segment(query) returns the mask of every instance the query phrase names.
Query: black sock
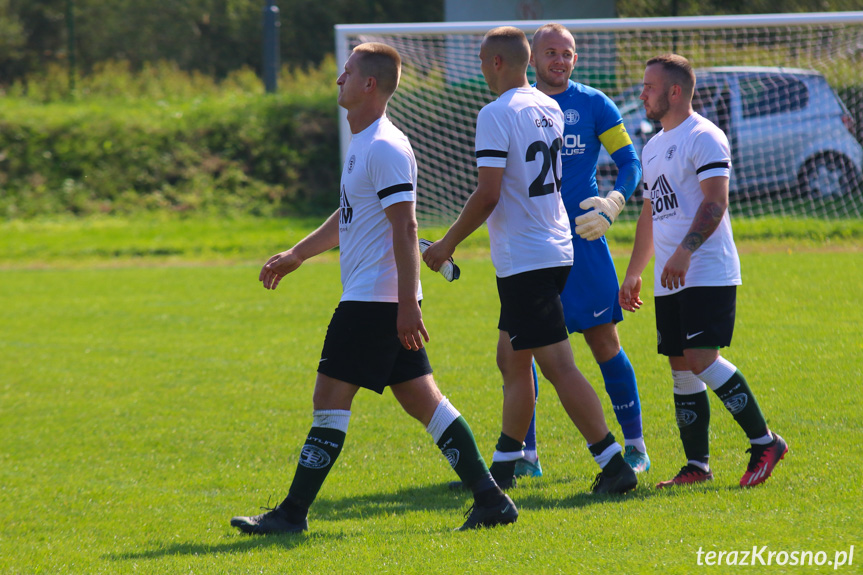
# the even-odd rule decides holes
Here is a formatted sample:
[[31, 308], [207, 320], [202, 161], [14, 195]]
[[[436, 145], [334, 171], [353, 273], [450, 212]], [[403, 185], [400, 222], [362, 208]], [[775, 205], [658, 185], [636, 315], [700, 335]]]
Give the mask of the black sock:
[[312, 427], [301, 452], [296, 472], [289, 491], [289, 496], [295, 501], [307, 503], [306, 508], [314, 501], [330, 470], [341, 452], [346, 434], [338, 429], [316, 427]]
[[743, 429], [749, 439], [757, 439], [768, 434], [767, 424], [758, 403], [741, 372], [737, 370], [728, 381], [714, 391], [742, 429]]
[[710, 413], [709, 398], [706, 390], [698, 393], [684, 395], [674, 394], [676, 418], [682, 443], [687, 460], [698, 461], [707, 464], [709, 459], [709, 427]]
[[[511, 461], [493, 461], [489, 469], [492, 476], [498, 484], [508, 485], [514, 476], [516, 460]], [[501, 433], [495, 450], [502, 453], [519, 452], [523, 450], [523, 442], [514, 439], [502, 433]]]
[[[589, 450], [594, 458], [598, 458], [605, 450], [616, 442], [613, 435], [610, 431], [602, 440], [589, 446]], [[618, 451], [602, 468], [602, 470], [612, 476], [616, 475], [625, 463], [621, 454]]]
[[308, 517], [308, 511], [310, 507], [310, 503], [301, 500], [289, 494], [277, 508], [283, 512], [290, 522], [297, 524], [301, 523]]
[[499, 503], [503, 498], [503, 492], [494, 481], [490, 473], [485, 473], [487, 474], [472, 486], [475, 503], [480, 506], [487, 507], [493, 506]]

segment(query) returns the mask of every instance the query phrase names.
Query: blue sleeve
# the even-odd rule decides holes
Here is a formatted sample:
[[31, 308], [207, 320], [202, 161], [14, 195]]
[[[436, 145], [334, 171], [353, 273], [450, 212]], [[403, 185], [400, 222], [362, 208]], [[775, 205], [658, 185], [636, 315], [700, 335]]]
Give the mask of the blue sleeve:
[[618, 173], [615, 185], [615, 189], [621, 192], [627, 201], [631, 197], [642, 179], [642, 166], [633, 145], [631, 144], [614, 152], [611, 156], [618, 168]]
[[615, 189], [621, 192], [627, 200], [632, 196], [642, 178], [642, 167], [630, 137], [625, 128], [622, 117], [615, 103], [606, 94], [599, 92], [603, 96], [597, 101], [601, 102], [599, 128], [599, 138], [618, 168], [618, 174], [615, 184]]

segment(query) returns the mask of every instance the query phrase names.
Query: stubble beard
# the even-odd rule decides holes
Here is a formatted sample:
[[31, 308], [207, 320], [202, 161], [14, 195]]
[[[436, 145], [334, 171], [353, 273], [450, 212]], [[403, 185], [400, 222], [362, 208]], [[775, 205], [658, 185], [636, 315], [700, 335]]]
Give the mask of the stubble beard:
[[645, 113], [647, 118], [654, 121], [661, 121], [662, 117], [664, 117], [670, 108], [670, 104], [667, 96], [664, 96], [662, 99], [657, 101], [655, 106], [654, 106], [649, 110], [645, 107]]

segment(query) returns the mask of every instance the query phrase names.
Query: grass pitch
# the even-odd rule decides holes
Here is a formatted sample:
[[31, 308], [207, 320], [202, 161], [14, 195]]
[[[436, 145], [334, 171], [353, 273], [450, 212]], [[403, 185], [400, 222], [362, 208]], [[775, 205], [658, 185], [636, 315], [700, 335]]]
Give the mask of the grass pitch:
[[[746, 374], [772, 427], [788, 440], [791, 450], [766, 485], [745, 491], [736, 486], [748, 460], [746, 439], [716, 398], [712, 397], [712, 461], [716, 480], [709, 485], [658, 492], [652, 485], [675, 474], [684, 461], [674, 420], [670, 373], [656, 352], [652, 301], [620, 325], [621, 340], [637, 371], [652, 469], [629, 496], [597, 498], [587, 493], [597, 469], [546, 380], [540, 383], [539, 443], [545, 477], [524, 481], [511, 494], [522, 514], [513, 527], [454, 534], [471, 499], [445, 488], [454, 475], [421, 426], [403, 413], [391, 395], [358, 394], [345, 449], [311, 511], [309, 534], [266, 538], [242, 536], [228, 525], [229, 517], [279, 502], [286, 492], [311, 418], [311, 389], [325, 329], [340, 292], [338, 266], [332, 256], [308, 263], [273, 292], [265, 292], [256, 279], [264, 259], [310, 229], [241, 225], [227, 236], [209, 229], [231, 229], [229, 224], [166, 223], [149, 239], [142, 239], [140, 227], [100, 224], [87, 242], [76, 225], [58, 224], [53, 236], [4, 226], [0, 280], [0, 573], [689, 573], [705, 568], [706, 551], [742, 552], [766, 546], [767, 552], [820, 552], [831, 562], [855, 546], [854, 562], [836, 571], [859, 572], [863, 557], [863, 522], [859, 512], [863, 401], [856, 389], [863, 378], [863, 312], [858, 302], [863, 275], [859, 245], [741, 243], [744, 286], [739, 290], [737, 327], [732, 347], [723, 354]], [[428, 348], [439, 386], [467, 418], [488, 460], [499, 432], [500, 380], [494, 361], [497, 302], [492, 266], [481, 250], [481, 239], [459, 259], [463, 278], [451, 284], [424, 269], [424, 314], [432, 339]], [[620, 434], [597, 370], [581, 337], [572, 336], [577, 363], [597, 388], [613, 432]], [[781, 553], [755, 570], [773, 573], [829, 572], [835, 567], [779, 565]], [[152, 246], [160, 241], [177, 252], [136, 252], [128, 246]], [[615, 260], [622, 273], [627, 258]]]

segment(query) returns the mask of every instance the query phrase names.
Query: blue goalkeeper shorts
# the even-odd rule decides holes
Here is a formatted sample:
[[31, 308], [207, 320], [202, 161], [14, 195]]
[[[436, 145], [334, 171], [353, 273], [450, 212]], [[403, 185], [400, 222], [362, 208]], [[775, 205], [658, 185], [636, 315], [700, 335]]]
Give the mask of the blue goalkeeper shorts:
[[572, 269], [561, 296], [568, 333], [581, 332], [595, 326], [610, 323], [617, 323], [623, 320], [623, 314], [618, 299], [619, 285], [615, 267], [605, 237], [592, 241], [585, 240], [574, 234], [573, 239], [574, 257]]

